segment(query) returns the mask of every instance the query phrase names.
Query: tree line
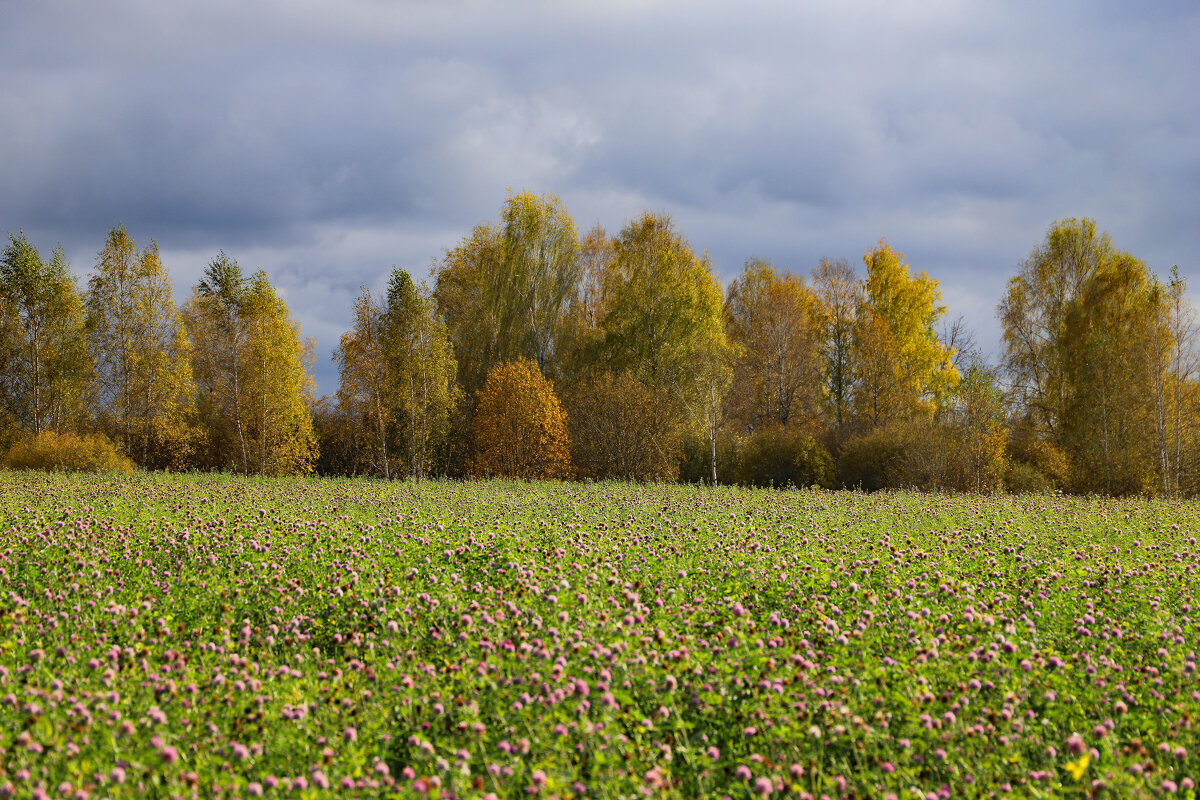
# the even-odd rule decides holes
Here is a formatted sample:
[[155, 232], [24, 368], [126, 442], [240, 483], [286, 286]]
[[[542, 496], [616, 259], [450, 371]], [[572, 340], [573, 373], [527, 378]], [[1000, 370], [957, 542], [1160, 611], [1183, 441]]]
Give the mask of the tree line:
[[8, 447], [26, 451], [29, 439], [95, 434], [107, 438], [119, 453], [143, 469], [221, 469], [245, 473], [290, 474], [310, 471], [318, 452], [311, 412], [313, 383], [309, 372], [314, 343], [300, 338], [298, 325], [262, 270], [248, 275], [224, 252], [213, 260], [183, 306], [177, 308], [167, 272], [153, 243], [139, 250], [123, 226], [110, 230], [85, 289], [81, 292], [60, 247], [45, 259], [23, 234], [11, 235], [0, 257], [0, 437]]
[[807, 276], [752, 258], [723, 290], [705, 253], [696, 253], [668, 215], [645, 212], [612, 234], [597, 226], [581, 235], [566, 207], [554, 196], [510, 192], [496, 222], [480, 224], [432, 265], [431, 288], [394, 267], [381, 294], [364, 288], [352, 307], [352, 324], [334, 352], [340, 382], [335, 396], [315, 399], [310, 371], [314, 349], [262, 271], [248, 275], [224, 252], [214, 258], [182, 307], [175, 307], [168, 276], [153, 243], [139, 251], [123, 227], [112, 229], [82, 292], [59, 249], [46, 260], [22, 234], [11, 235], [0, 259], [0, 443], [15, 451], [42, 435], [98, 434], [141, 469], [216, 469], [265, 474], [321, 473], [402, 478], [487, 476], [698, 481], [784, 486], [1088, 492], [1177, 496], [1200, 493], [1200, 395], [1194, 314], [1177, 268], [1163, 281], [1086, 219], [1058, 221], [1018, 267], [998, 308], [1004, 341], [999, 363], [987, 364], [962, 318], [948, 322], [938, 282], [912, 267], [884, 239], [866, 251], [859, 269], [846, 260], [822, 259]]

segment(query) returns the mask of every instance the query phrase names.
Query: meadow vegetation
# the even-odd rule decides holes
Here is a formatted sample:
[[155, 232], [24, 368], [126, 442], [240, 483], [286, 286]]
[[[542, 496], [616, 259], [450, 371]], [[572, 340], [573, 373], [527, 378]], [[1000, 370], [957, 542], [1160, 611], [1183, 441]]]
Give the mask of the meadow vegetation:
[[1200, 758], [1196, 656], [1200, 510], [1192, 503], [1068, 497], [832, 493], [618, 483], [416, 482], [149, 474], [0, 473], [0, 797], [320, 797], [328, 792], [383, 797], [1133, 797], [1194, 793]]

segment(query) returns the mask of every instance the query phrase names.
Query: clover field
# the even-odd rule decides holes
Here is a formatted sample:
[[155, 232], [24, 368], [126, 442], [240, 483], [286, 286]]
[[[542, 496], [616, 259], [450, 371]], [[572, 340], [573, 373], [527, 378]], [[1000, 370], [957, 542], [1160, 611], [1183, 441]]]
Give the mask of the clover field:
[[1059, 497], [964, 497], [636, 485], [268, 480], [198, 475], [80, 476], [0, 472], [0, 797], [651, 797], [798, 797], [860, 798], [1193, 796], [1200, 769], [1200, 687], [1196, 670], [1200, 505]]

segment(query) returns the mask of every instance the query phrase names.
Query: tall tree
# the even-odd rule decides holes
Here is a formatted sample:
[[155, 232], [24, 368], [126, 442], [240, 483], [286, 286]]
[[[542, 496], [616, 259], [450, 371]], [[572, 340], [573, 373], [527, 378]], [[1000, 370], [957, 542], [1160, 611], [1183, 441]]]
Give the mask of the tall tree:
[[612, 370], [629, 370], [651, 389], [665, 398], [679, 418], [690, 417], [713, 445], [717, 426], [710, 423], [721, 407], [721, 399], [728, 382], [728, 364], [731, 354], [723, 326], [721, 292], [706, 258], [697, 257], [682, 235], [675, 231], [670, 217], [649, 213], [626, 225], [614, 242], [614, 257], [602, 280], [602, 312], [597, 349], [598, 359]]
[[446, 326], [436, 313], [436, 307], [425, 285], [416, 286], [406, 271], [393, 267], [387, 291], [387, 304], [382, 319], [383, 356], [392, 386], [392, 399], [406, 449], [408, 474], [421, 480], [430, 472], [432, 454], [445, 442], [449, 432], [451, 413], [462, 397], [456, 385], [457, 364]]
[[396, 388], [384, 348], [383, 304], [364, 286], [352, 309], [352, 329], [343, 335], [333, 357], [339, 369], [338, 407], [351, 421], [363, 440], [370, 441], [368, 462], [372, 464], [372, 471], [386, 479], [392, 478], [392, 459], [390, 454], [396, 408]]
[[446, 322], [461, 368], [461, 380], [469, 398], [473, 397], [494, 365], [523, 357], [534, 361], [544, 375], [556, 376], [559, 371], [560, 350], [580, 274], [579, 246], [573, 221], [561, 201], [551, 195], [541, 196], [525, 192], [510, 195], [502, 206], [499, 226], [480, 225], [434, 267], [436, 303]]
[[200, 413], [208, 443], [205, 464], [211, 467], [236, 469], [244, 473], [289, 474], [309, 472], [315, 457], [315, 440], [309, 404], [313, 382], [307, 370], [312, 360], [313, 342], [299, 338], [299, 325], [290, 317], [286, 304], [279, 298], [262, 270], [247, 278], [236, 261], [221, 253], [208, 267], [183, 312], [193, 343], [193, 370], [197, 381]]
[[721, 292], [706, 259], [698, 258], [681, 234], [677, 233], [669, 217], [648, 212], [625, 227], [614, 242], [615, 256], [603, 279], [603, 316], [600, 322], [602, 360], [615, 370], [629, 369], [647, 385], [661, 390], [681, 407], [699, 390], [695, 367], [711, 345], [725, 346]]
[[1176, 265], [1165, 284], [1152, 278], [1147, 296], [1145, 349], [1142, 355], [1150, 370], [1157, 460], [1162, 492], [1168, 496], [1178, 496], [1181, 492], [1182, 449], [1184, 441], [1193, 437], [1195, 433], [1184, 428], [1195, 428], [1193, 416], [1186, 411], [1184, 402], [1185, 386], [1194, 380], [1197, 366], [1195, 310], [1187, 299], [1187, 286]]
[[0, 399], [8, 415], [21, 430], [35, 435], [45, 431], [60, 433], [84, 425], [85, 401], [91, 379], [91, 367], [84, 334], [83, 304], [61, 247], [55, 249], [49, 261], [45, 261], [24, 234], [9, 235], [9, 242], [0, 255]]
[[1053, 224], [1044, 239], [1020, 265], [999, 308], [1005, 341], [1004, 364], [1018, 410], [1032, 436], [1062, 448], [1070, 461], [1071, 489], [1112, 493], [1141, 492], [1161, 484], [1162, 439], [1157, 435], [1155, 372], [1163, 370], [1171, 333], [1168, 319], [1154, 307], [1166, 299], [1153, 285], [1143, 262], [1113, 247], [1108, 235], [1097, 231], [1094, 221], [1070, 219]]
[[85, 300], [87, 340], [95, 364], [98, 423], [128, 457], [143, 468], [179, 468], [185, 465], [194, 435], [195, 386], [190, 365], [191, 346], [173, 298], [169, 279], [154, 242], [139, 252], [123, 225], [109, 231], [104, 249], [99, 254]]
[[724, 309], [727, 336], [741, 349], [734, 365], [731, 401], [736, 416], [745, 428], [754, 428], [773, 423], [784, 426], [799, 419], [815, 422], [820, 417], [821, 387], [821, 363], [820, 354], [822, 319], [816, 298], [801, 279], [789, 273], [780, 274], [769, 262], [753, 259], [746, 262], [743, 273], [731, 282], [727, 291]]
[[834, 260], [823, 259], [813, 271], [813, 288], [823, 327], [821, 350], [829, 415], [835, 439], [839, 441], [844, 437], [852, 414], [853, 382], [852, 355], [856, 313], [861, 304], [862, 286], [853, 269], [845, 259]]
[[1076, 489], [1114, 494], [1138, 493], [1156, 488], [1154, 448], [1154, 401], [1153, 374], [1160, 365], [1147, 358], [1153, 338], [1169, 336], [1163, 323], [1153, 312], [1152, 287], [1144, 264], [1126, 253], [1112, 253], [1083, 287], [1077, 302], [1069, 309], [1064, 327], [1070, 334], [1061, 341], [1065, 356], [1064, 376], [1070, 387], [1068, 415], [1058, 442], [1074, 457]]
[[960, 377], [953, 364], [953, 353], [939, 341], [935, 326], [945, 312], [937, 282], [922, 271], [913, 277], [902, 255], [882, 241], [863, 256], [867, 273], [863, 285], [863, 296], [856, 318], [854, 351], [857, 371], [855, 401], [860, 418], [872, 427], [915, 416], [932, 417], [937, 408], [945, 403]]
[[1172, 266], [1166, 295], [1167, 305], [1166, 321], [1170, 338], [1170, 385], [1171, 409], [1174, 419], [1171, 442], [1167, 450], [1174, 454], [1163, 459], [1169, 465], [1167, 490], [1168, 494], [1180, 495], [1183, 491], [1182, 476], [1183, 453], [1182, 448], [1185, 439], [1194, 439], [1199, 429], [1195, 413], [1185, 413], [1185, 386], [1194, 385], [1200, 365], [1200, 355], [1197, 351], [1197, 311], [1188, 298], [1186, 280], [1181, 277], [1177, 266]]
[[904, 374], [896, 357], [897, 346], [891, 328], [882, 316], [865, 305], [856, 312], [850, 355], [853, 418], [858, 428], [869, 431], [909, 417], [911, 410], [904, 384]]
[[501, 290], [502, 244], [498, 229], [489, 225], [479, 225], [457, 246], [447, 251], [441, 260], [434, 265], [435, 288], [433, 295], [437, 308], [444, 320], [459, 363], [459, 380], [466, 394], [469, 414], [473, 408], [475, 394], [483, 385], [490, 368], [501, 361], [508, 344], [502, 340], [503, 311], [493, 300]]
[[1066, 362], [1063, 348], [1067, 316], [1087, 283], [1094, 277], [1099, 266], [1110, 257], [1112, 246], [1107, 234], [1097, 234], [1094, 221], [1070, 219], [1052, 225], [1044, 240], [1018, 266], [1018, 274], [1009, 280], [1006, 294], [998, 309], [1003, 329], [1004, 352], [1003, 365], [1013, 398], [1040, 435], [1055, 439], [1066, 419], [1070, 398], [1070, 387], [1065, 377]]
[[507, 333], [537, 364], [544, 376], [553, 370], [570, 302], [580, 278], [579, 244], [573, 220], [559, 199], [551, 195], [539, 197], [528, 191], [509, 196], [502, 209], [501, 223], [504, 273], [512, 310], [506, 317], [511, 319], [515, 329]]
[[250, 431], [256, 444], [257, 472], [261, 474], [303, 474], [311, 471], [317, 452], [310, 408], [313, 397], [313, 380], [310, 373], [315, 342], [301, 337], [299, 323], [291, 317], [288, 307], [269, 282], [265, 272], [258, 270], [251, 276], [243, 312], [249, 331], [249, 362], [246, 369], [248, 393], [251, 399]]
[[206, 446], [199, 463], [211, 468], [235, 468], [244, 473], [252, 471], [248, 429], [247, 388], [248, 333], [242, 310], [247, 290], [246, 278], [237, 262], [222, 251], [207, 267], [203, 277], [182, 310], [187, 330], [193, 343], [193, 371], [198, 391], [198, 409]]

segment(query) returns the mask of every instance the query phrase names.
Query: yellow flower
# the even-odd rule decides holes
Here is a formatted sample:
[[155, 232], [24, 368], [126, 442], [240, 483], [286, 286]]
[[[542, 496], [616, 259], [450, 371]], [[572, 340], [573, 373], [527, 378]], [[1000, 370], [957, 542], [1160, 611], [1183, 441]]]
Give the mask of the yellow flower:
[[1083, 774], [1086, 770], [1090, 762], [1090, 754], [1084, 753], [1077, 761], [1069, 762], [1065, 765], [1068, 771], [1076, 781], [1080, 780]]

